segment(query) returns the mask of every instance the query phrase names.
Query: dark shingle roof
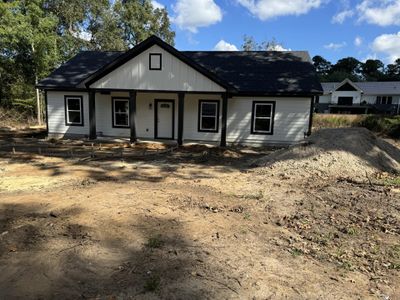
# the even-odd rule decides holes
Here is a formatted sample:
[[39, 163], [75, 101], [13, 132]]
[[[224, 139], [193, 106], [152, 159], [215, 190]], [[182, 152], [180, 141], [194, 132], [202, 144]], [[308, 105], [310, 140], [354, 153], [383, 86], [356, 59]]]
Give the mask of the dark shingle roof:
[[307, 51], [286, 51], [282, 52], [272, 51], [241, 51], [229, 52], [221, 51], [194, 52], [181, 52], [229, 83], [239, 91], [245, 93], [282, 94], [296, 94], [319, 93], [322, 89]]
[[[400, 95], [400, 81], [384, 82], [380, 82], [374, 81], [376, 82], [351, 82], [356, 86], [365, 94], [370, 95]], [[321, 84], [323, 88], [324, 94], [327, 94], [336, 89], [342, 82], [325, 82]]]
[[[302, 95], [322, 92], [321, 86], [307, 52], [301, 51], [275, 52], [277, 51], [231, 52], [207, 51], [193, 52], [189, 51], [179, 52], [173, 49], [181, 58], [200, 70], [203, 70], [216, 80], [227, 83], [241, 93], [252, 93], [270, 95]], [[39, 82], [38, 87], [43, 88], [84, 88], [88, 78], [92, 77], [119, 61], [123, 62], [124, 55], [130, 54], [126, 52], [110, 52], [86, 51], [80, 53], [56, 70], [46, 78]], [[155, 43], [164, 43], [155, 38]]]
[[56, 87], [59, 88], [67, 88], [84, 87], [79, 84], [89, 76], [112, 61], [124, 52], [112, 52], [90, 51], [82, 51], [64, 64], [55, 70], [46, 78], [40, 81], [37, 87], [50, 88]]

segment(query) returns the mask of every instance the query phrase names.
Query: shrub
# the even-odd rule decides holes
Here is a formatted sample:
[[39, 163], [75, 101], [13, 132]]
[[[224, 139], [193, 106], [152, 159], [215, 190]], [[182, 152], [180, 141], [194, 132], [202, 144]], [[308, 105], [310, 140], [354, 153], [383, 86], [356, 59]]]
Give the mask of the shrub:
[[400, 116], [392, 116], [370, 115], [344, 115], [322, 114], [314, 114], [313, 127], [317, 129], [326, 128], [356, 127], [364, 127], [376, 133], [382, 134], [394, 138], [400, 138]]

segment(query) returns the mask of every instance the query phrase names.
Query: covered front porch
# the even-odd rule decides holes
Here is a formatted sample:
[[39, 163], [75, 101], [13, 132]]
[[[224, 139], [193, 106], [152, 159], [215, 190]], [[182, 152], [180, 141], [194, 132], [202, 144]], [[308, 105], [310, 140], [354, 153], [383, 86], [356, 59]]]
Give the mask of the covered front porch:
[[[88, 92], [89, 139], [102, 138], [127, 138], [133, 143], [142, 140], [176, 141], [178, 145], [182, 145], [184, 141], [206, 141], [226, 146], [227, 110], [227, 93], [203, 92], [161, 91], [108, 89], [93, 89]], [[213, 110], [205, 111], [205, 105], [210, 106]]]

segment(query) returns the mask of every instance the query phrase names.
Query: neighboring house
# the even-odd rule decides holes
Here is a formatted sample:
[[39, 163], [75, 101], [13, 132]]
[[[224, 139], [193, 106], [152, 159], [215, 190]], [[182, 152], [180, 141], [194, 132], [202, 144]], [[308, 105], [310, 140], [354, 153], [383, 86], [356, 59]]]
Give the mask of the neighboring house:
[[218, 142], [223, 146], [227, 143], [260, 144], [271, 143], [286, 144], [302, 140], [310, 130], [313, 97], [323, 92], [307, 52], [180, 52], [157, 37], [153, 36], [126, 52], [105, 52], [91, 51], [81, 52], [39, 83], [38, 87], [45, 91], [46, 98], [48, 136], [86, 137], [93, 139], [100, 136], [129, 138], [133, 142], [137, 140], [167, 139], [176, 140], [180, 144], [187, 141]]
[[317, 113], [339, 113], [362, 114], [366, 113], [389, 114], [400, 114], [400, 82], [353, 82], [347, 79], [342, 82], [330, 82], [322, 83], [323, 91], [323, 95], [317, 98], [315, 108]]

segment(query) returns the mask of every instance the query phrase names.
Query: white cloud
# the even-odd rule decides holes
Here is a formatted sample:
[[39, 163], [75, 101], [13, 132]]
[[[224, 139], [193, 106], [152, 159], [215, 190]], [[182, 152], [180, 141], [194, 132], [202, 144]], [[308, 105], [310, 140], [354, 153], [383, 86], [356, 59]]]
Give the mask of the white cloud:
[[340, 43], [331, 43], [324, 45], [324, 48], [330, 50], [336, 51], [346, 46], [347, 45], [346, 42], [342, 42]]
[[358, 47], [362, 45], [363, 41], [363, 39], [359, 36], [357, 36], [354, 40], [354, 45]]
[[164, 9], [165, 7], [165, 5], [164, 5], [159, 2], [155, 0], [152, 0], [151, 2], [154, 9]]
[[266, 50], [271, 51], [291, 51], [291, 50], [289, 47], [288, 49], [283, 47], [282, 45], [278, 44], [271, 44], [273, 45], [269, 45]]
[[222, 21], [222, 11], [220, 7], [212, 0], [178, 0], [174, 6], [173, 4], [173, 10], [175, 14], [171, 21], [181, 29], [187, 30], [193, 33], [197, 32], [199, 27], [206, 27]]
[[350, 18], [354, 15], [354, 11], [349, 9], [350, 10], [344, 10], [340, 12], [332, 17], [332, 23], [336, 23], [341, 24], [348, 18]]
[[359, 17], [359, 21], [364, 21], [368, 23], [377, 25], [381, 26], [400, 25], [400, 0], [363, 0], [357, 7]]
[[394, 61], [398, 58], [400, 58], [400, 32], [399, 32], [395, 34], [384, 34], [377, 37], [374, 40], [371, 47], [373, 51], [384, 54], [386, 55], [389, 62], [393, 62]]
[[237, 0], [239, 4], [240, 4], [246, 8], [255, 16], [261, 20], [265, 21], [266, 20], [281, 16], [296, 15], [300, 15], [308, 13], [311, 9], [315, 9], [321, 6], [323, 0], [262, 0]]
[[234, 45], [227, 42], [223, 40], [220, 40], [215, 46], [213, 49], [213, 50], [218, 51], [238, 51], [238, 48]]

